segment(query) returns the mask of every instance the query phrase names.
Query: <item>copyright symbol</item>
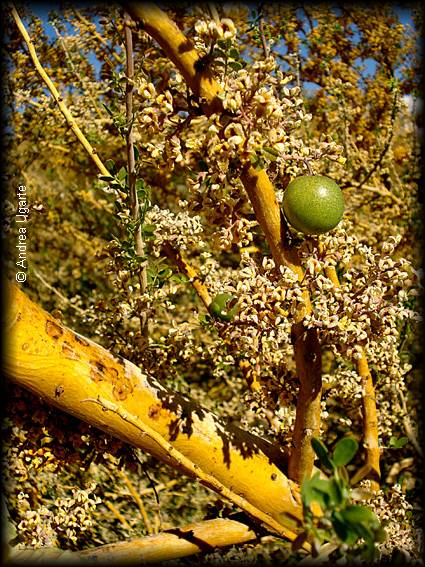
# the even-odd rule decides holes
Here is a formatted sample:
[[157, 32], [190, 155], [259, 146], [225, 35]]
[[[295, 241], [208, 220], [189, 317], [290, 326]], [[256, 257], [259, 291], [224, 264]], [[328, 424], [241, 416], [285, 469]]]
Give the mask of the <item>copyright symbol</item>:
[[16, 274], [16, 281], [20, 283], [25, 282], [27, 277], [25, 272], [19, 272], [17, 273]]

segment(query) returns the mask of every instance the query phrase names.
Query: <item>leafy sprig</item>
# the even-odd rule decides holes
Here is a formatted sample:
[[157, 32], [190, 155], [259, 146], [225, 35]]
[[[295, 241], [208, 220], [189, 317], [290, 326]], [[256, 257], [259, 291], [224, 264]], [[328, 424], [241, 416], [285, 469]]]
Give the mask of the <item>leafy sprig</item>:
[[[358, 450], [358, 442], [351, 437], [345, 437], [337, 442], [331, 455], [322, 441], [317, 438], [313, 438], [311, 443], [322, 469], [327, 472], [328, 476], [318, 471], [311, 478], [304, 480], [301, 491], [304, 513], [304, 520], [305, 530], [294, 543], [295, 549], [308, 539], [312, 544], [313, 556], [319, 556], [322, 545], [326, 542], [336, 543], [334, 554], [350, 556], [359, 556], [369, 561], [376, 559], [378, 552], [375, 544], [386, 540], [386, 533], [377, 517], [371, 509], [362, 505], [354, 504], [352, 500], [349, 477], [346, 467], [353, 459]], [[320, 507], [322, 514], [319, 515], [313, 511], [314, 504]]]

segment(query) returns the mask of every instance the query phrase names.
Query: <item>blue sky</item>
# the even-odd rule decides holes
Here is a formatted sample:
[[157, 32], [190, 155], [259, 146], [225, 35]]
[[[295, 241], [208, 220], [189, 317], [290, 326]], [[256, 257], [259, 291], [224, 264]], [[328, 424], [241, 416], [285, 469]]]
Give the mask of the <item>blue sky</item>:
[[[31, 5], [31, 11], [43, 21], [46, 33], [49, 38], [56, 38], [55, 32], [52, 26], [48, 22], [48, 15], [49, 11], [54, 10], [60, 12], [60, 4], [55, 2], [53, 3], [38, 3]], [[411, 9], [403, 6], [394, 6], [394, 9], [398, 15], [402, 24], [408, 24], [412, 22], [412, 13]], [[373, 75], [376, 67], [375, 61], [371, 59], [368, 59], [362, 62], [365, 66], [365, 75]], [[88, 59], [94, 66], [97, 72], [100, 68], [100, 64], [94, 56]], [[77, 8], [82, 8], [90, 6], [90, 3], [77, 3], [73, 5]], [[313, 85], [304, 85], [308, 88], [316, 88], [316, 86], [312, 84]], [[96, 20], [93, 21], [97, 24]]]

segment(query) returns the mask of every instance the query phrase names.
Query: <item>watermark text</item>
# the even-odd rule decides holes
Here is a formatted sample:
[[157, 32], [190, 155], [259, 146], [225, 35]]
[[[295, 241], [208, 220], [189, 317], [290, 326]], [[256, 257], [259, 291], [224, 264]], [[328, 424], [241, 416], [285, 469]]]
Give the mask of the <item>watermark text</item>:
[[19, 185], [16, 193], [18, 201], [17, 204], [17, 211], [15, 220], [18, 230], [16, 247], [17, 251], [17, 257], [16, 266], [21, 270], [16, 272], [16, 281], [22, 283], [26, 281], [27, 277], [28, 264], [27, 255], [27, 237], [28, 239], [27, 226], [29, 211], [27, 193], [27, 189], [25, 185]]

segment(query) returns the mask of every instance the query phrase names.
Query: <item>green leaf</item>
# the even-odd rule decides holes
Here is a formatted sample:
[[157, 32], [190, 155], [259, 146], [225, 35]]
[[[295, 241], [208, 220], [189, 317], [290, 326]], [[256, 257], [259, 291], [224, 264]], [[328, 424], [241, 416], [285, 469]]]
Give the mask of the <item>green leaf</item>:
[[328, 451], [325, 445], [317, 438], [311, 438], [311, 444], [313, 449], [320, 461], [322, 465], [331, 470], [335, 470], [335, 465], [329, 457]]
[[227, 56], [225, 51], [219, 47], [216, 47], [213, 52], [214, 57], [219, 57], [226, 58], [226, 56]]
[[110, 181], [110, 186], [113, 188], [119, 189], [123, 189], [123, 187], [122, 183], [121, 183], [114, 178], [111, 180]]
[[318, 498], [322, 500], [323, 508], [325, 507], [325, 503], [323, 497], [320, 493], [318, 494], [315, 486], [316, 482], [319, 477], [320, 473], [315, 473], [311, 479], [307, 479], [303, 482], [301, 490], [301, 494], [303, 502], [306, 507], [310, 507], [311, 503], [318, 500]]
[[383, 527], [381, 526], [375, 530], [375, 535], [374, 533], [375, 539], [375, 541], [379, 543], [382, 543], [386, 541], [388, 537], [387, 533]]
[[114, 160], [110, 159], [108, 159], [107, 161], [106, 159], [105, 165], [108, 170], [112, 175], [115, 171], [115, 165], [116, 165]]
[[275, 149], [271, 147], [267, 146], [263, 146], [263, 151], [274, 156], [279, 156], [279, 152]]
[[369, 545], [374, 543], [374, 532], [367, 526], [361, 523], [348, 522], [349, 525], [351, 530], [356, 532], [358, 536], [359, 537], [365, 540]]
[[406, 437], [397, 438], [393, 436], [390, 438], [389, 445], [390, 447], [398, 449], [399, 448], [403, 447], [408, 442], [408, 438]]
[[374, 513], [368, 508], [364, 506], [358, 505], [350, 505], [340, 512], [345, 520], [353, 524], [362, 524], [369, 527], [373, 529], [377, 529], [380, 527], [380, 523], [378, 519]]
[[336, 445], [333, 454], [332, 462], [338, 467], [344, 466], [350, 462], [358, 450], [358, 444], [356, 440], [350, 437], [347, 437], [340, 440]]
[[338, 468], [338, 477], [340, 480], [347, 488], [349, 491], [350, 483], [350, 478], [349, 476], [346, 468], [342, 466]]
[[187, 283], [189, 282], [189, 278], [183, 274], [173, 274], [170, 279], [173, 282], [182, 284]]
[[232, 70], [237, 71], [243, 68], [243, 66], [241, 62], [237, 61], [229, 61], [228, 64], [228, 68], [229, 66]]
[[145, 224], [144, 226], [143, 224], [142, 230], [144, 234], [152, 234], [154, 233], [156, 229], [156, 225], [154, 224]]
[[136, 181], [135, 186], [139, 200], [144, 201], [148, 198], [149, 194], [149, 188], [145, 183], [144, 179], [139, 177]]
[[209, 306], [209, 311], [212, 316], [216, 318], [221, 319], [225, 321], [231, 321], [238, 311], [239, 307], [237, 297], [231, 294], [227, 293], [219, 293], [214, 297]]
[[110, 116], [113, 117], [113, 113], [112, 111], [106, 104], [102, 103], [102, 105]]
[[158, 277], [162, 280], [168, 279], [173, 274], [172, 269], [168, 268], [164, 268], [158, 271]]
[[332, 487], [330, 481], [320, 478], [320, 473], [318, 472], [310, 479], [308, 479], [303, 482], [301, 493], [303, 501], [306, 506], [310, 506], [313, 501], [317, 502], [323, 510], [332, 505], [333, 498], [335, 497], [335, 487]]
[[357, 541], [359, 536], [356, 531], [352, 529], [351, 525], [345, 521], [340, 512], [333, 512], [331, 519], [333, 527], [338, 537], [345, 543], [349, 545], [353, 545]]
[[145, 181], [142, 177], [138, 177], [140, 178], [136, 179], [136, 188], [139, 192], [142, 189], [146, 189], [145, 182]]
[[127, 171], [125, 167], [121, 167], [116, 177], [121, 181], [125, 180], [127, 175]]
[[142, 264], [148, 260], [147, 256], [146, 255], [138, 256], [135, 255], [133, 259], [136, 264]]
[[260, 159], [258, 155], [255, 152], [252, 156], [251, 154], [250, 160], [253, 167], [255, 167], [258, 163]]
[[330, 505], [336, 507], [341, 506], [346, 499], [347, 495], [344, 484], [336, 478], [331, 478], [328, 482], [328, 492], [330, 500]]

